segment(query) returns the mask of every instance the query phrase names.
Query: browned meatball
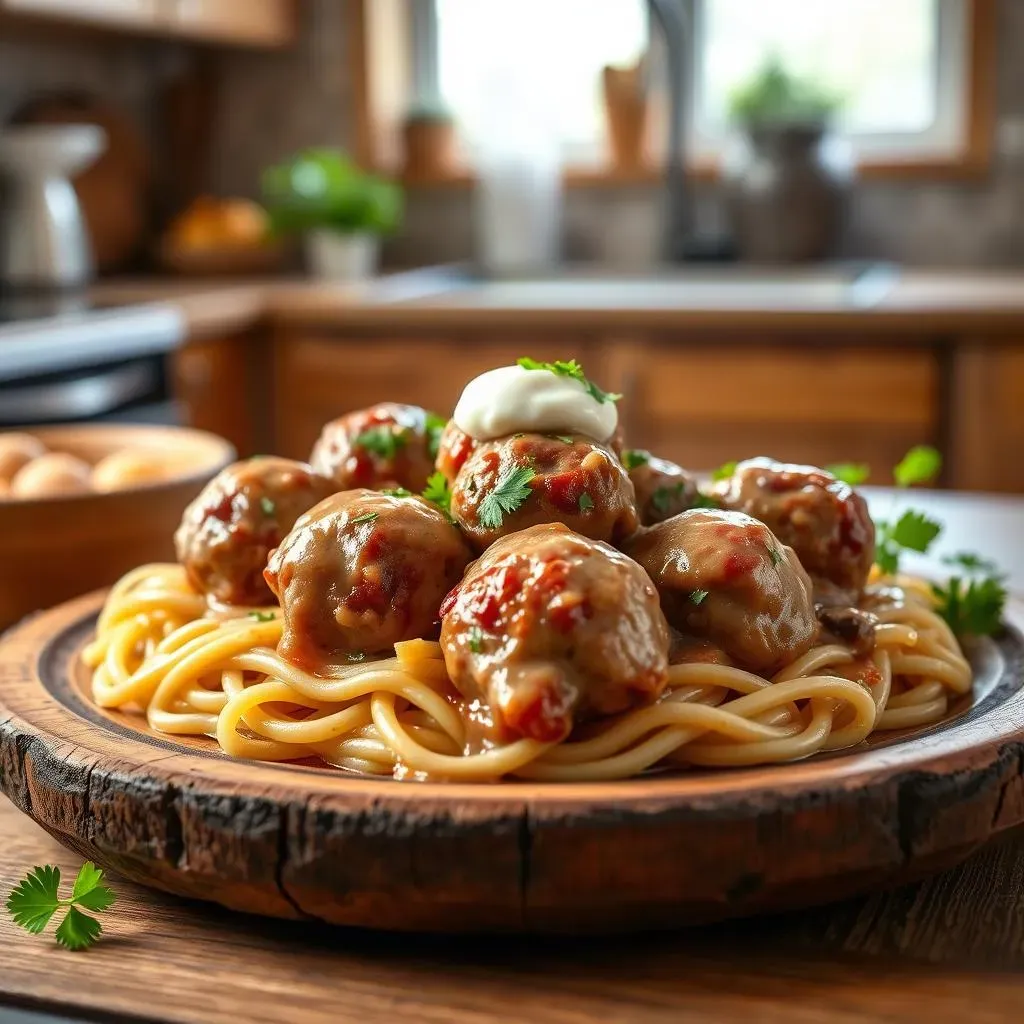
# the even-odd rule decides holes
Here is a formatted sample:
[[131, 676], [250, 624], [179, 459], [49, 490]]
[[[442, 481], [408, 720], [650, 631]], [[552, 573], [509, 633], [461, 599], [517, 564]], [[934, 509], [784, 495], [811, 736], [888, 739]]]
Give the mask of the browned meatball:
[[303, 513], [336, 490], [335, 482], [318, 475], [306, 464], [277, 457], [257, 457], [229, 466], [219, 473], [187, 508], [175, 536], [176, 553], [194, 587], [218, 601], [230, 605], [262, 605], [273, 599], [262, 575], [270, 553]]
[[440, 436], [436, 460], [436, 469], [442, 473], [449, 483], [453, 483], [462, 466], [478, 445], [473, 438], [458, 427], [454, 420], [449, 420]]
[[317, 471], [334, 479], [340, 490], [361, 487], [374, 489], [405, 488], [414, 492], [422, 491], [432, 472], [443, 425], [441, 418], [417, 406], [383, 403], [370, 408], [350, 413], [325, 424], [310, 456], [310, 462]]
[[444, 602], [441, 641], [449, 674], [463, 696], [486, 704], [499, 737], [559, 741], [569, 734], [575, 719], [612, 714], [656, 698], [667, 681], [669, 631], [650, 578], [637, 564], [608, 545], [575, 534], [562, 524], [537, 525], [499, 540], [468, 569], [463, 580]]
[[739, 512], [693, 509], [641, 532], [626, 547], [626, 552], [648, 571], [660, 594], [662, 607], [670, 624], [685, 635], [710, 640], [738, 665], [763, 674], [772, 674], [807, 651], [814, 643], [818, 630], [809, 578], [791, 549], [780, 542], [764, 524]]
[[782, 541], [792, 547], [815, 583], [819, 600], [832, 604], [854, 604], [865, 584], [874, 559], [875, 547], [874, 527], [865, 500], [846, 484], [819, 468], [779, 463], [763, 457], [739, 463], [732, 475], [716, 484], [711, 491], [724, 507], [744, 512], [767, 524]]
[[459, 578], [472, 555], [459, 533], [438, 508], [417, 497], [397, 497], [362, 489], [337, 493], [304, 514], [271, 557], [264, 576], [282, 605], [285, 626], [279, 652], [290, 661], [313, 671], [365, 654], [390, 650], [397, 641], [437, 636], [440, 602]]
[[578, 435], [521, 434], [480, 444], [461, 467], [452, 489], [451, 514], [480, 552], [498, 538], [536, 524], [561, 522], [586, 537], [618, 544], [635, 532], [638, 524], [633, 487], [620, 461], [606, 446]]
[[646, 526], [663, 521], [694, 506], [700, 496], [695, 480], [683, 469], [673, 462], [658, 458], [643, 450], [623, 451], [622, 460], [628, 471], [636, 493], [636, 501], [641, 523]]

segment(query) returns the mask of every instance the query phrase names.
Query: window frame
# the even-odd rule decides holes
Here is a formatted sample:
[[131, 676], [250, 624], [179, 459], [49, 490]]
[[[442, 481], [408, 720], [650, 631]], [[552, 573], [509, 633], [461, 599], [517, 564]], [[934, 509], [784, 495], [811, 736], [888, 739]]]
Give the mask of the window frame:
[[[425, 13], [432, 0], [350, 0], [352, 98], [354, 107], [354, 146], [356, 156], [363, 165], [384, 173], [399, 174], [400, 155], [400, 125], [409, 97], [430, 88], [430, 77], [413, 58], [414, 39], [432, 31], [430, 14]], [[963, 29], [961, 86], [959, 92], [962, 115], [961, 143], [932, 151], [907, 147], [902, 153], [884, 152], [860, 154], [857, 164], [859, 177], [871, 179], [968, 179], [983, 176], [990, 168], [994, 143], [995, 115], [996, 0], [966, 0]], [[609, 165], [566, 166], [564, 177], [569, 185], [624, 185], [660, 182], [664, 174], [663, 159], [652, 158], [650, 165], [624, 171]], [[699, 180], [714, 180], [721, 175], [721, 159], [700, 150], [699, 139], [687, 140], [688, 173]], [[440, 178], [405, 180], [406, 185], [455, 186], [472, 184], [476, 176], [469, 165]], [[694, 17], [695, 37], [701, 30], [700, 17]], [[940, 39], [940, 47], [950, 45], [950, 39]]]

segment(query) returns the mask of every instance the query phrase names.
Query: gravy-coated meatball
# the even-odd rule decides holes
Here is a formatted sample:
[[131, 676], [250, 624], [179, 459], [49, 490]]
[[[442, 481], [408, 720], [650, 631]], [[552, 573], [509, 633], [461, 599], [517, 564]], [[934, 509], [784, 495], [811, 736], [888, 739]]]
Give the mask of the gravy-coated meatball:
[[436, 507], [417, 497], [401, 498], [358, 488], [333, 495], [306, 513], [272, 555], [264, 576], [282, 605], [285, 626], [279, 653], [294, 663], [314, 671], [331, 664], [344, 663], [348, 655], [388, 651], [397, 641], [437, 636], [440, 603], [459, 579], [472, 555], [458, 531]]
[[656, 698], [667, 681], [669, 631], [650, 578], [639, 565], [609, 546], [574, 533], [562, 524], [538, 525], [502, 538], [468, 569], [463, 580], [444, 602], [441, 641], [450, 678], [467, 699], [484, 703], [499, 735], [557, 741], [568, 735], [575, 719], [616, 713]]
[[648, 571], [660, 595], [662, 607], [670, 624], [686, 636], [709, 640], [740, 666], [764, 674], [772, 674], [810, 649], [818, 632], [810, 581], [791, 548], [782, 544], [764, 524], [739, 512], [693, 509], [641, 532], [626, 547], [626, 552]]
[[663, 521], [693, 507], [699, 496], [695, 480], [683, 469], [673, 462], [658, 458], [645, 451], [633, 450], [623, 453], [623, 461], [627, 468], [636, 493], [636, 503], [642, 525], [650, 525]]
[[865, 584], [874, 559], [875, 547], [874, 527], [865, 500], [848, 485], [822, 470], [814, 467], [779, 463], [769, 459], [759, 458], [739, 463], [732, 475], [716, 484], [712, 491], [725, 508], [744, 512], [765, 523], [785, 543], [794, 549], [802, 564], [815, 582], [819, 600], [829, 603], [854, 604]]
[[335, 480], [338, 490], [364, 487], [372, 489], [405, 488], [413, 492], [421, 492], [433, 470], [442, 424], [441, 419], [416, 406], [392, 403], [384, 403], [350, 413], [325, 424], [311, 454], [310, 462], [316, 471]]
[[633, 486], [619, 459], [604, 445], [577, 435], [520, 434], [480, 444], [466, 461], [457, 476], [452, 490], [451, 513], [479, 552], [501, 537], [540, 523], [562, 522], [581, 535], [617, 545], [634, 533], [638, 524]]
[[229, 465], [210, 482], [186, 510], [175, 537], [178, 560], [184, 565], [191, 584], [220, 602], [233, 605], [258, 605], [268, 603], [272, 597], [262, 575], [269, 555], [302, 514], [336, 490], [336, 485], [303, 463], [276, 457], [259, 457]]
[[449, 483], [453, 483], [462, 466], [478, 445], [473, 438], [458, 427], [454, 420], [449, 420], [440, 436], [436, 460], [436, 469], [442, 473]]

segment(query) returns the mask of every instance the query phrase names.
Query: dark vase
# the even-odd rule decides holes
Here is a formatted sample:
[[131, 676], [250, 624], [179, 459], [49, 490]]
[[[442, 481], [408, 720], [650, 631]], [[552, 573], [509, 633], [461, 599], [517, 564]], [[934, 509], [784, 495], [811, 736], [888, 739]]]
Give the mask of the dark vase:
[[848, 150], [828, 133], [824, 123], [763, 123], [748, 124], [744, 144], [726, 163], [727, 200], [732, 228], [741, 259], [757, 262], [801, 262], [822, 259], [830, 254], [842, 223], [853, 172], [853, 162]]

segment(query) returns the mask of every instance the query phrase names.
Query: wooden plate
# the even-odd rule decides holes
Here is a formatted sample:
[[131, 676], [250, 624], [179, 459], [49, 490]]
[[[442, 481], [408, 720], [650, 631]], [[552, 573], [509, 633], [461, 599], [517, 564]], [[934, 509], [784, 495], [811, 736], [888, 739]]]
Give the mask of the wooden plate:
[[0, 789], [66, 846], [137, 881], [168, 891], [262, 914], [399, 930], [605, 931], [675, 926], [832, 900], [951, 866], [996, 832], [1024, 821], [1024, 650], [1022, 605], [1010, 609], [1010, 625], [999, 641], [984, 641], [970, 651], [977, 675], [976, 692], [939, 725], [840, 754], [772, 768], [663, 774], [611, 784], [421, 784], [368, 779], [308, 766], [229, 761], [209, 740], [181, 742], [148, 731], [141, 718], [98, 710], [87, 698], [88, 679], [78, 660], [104, 596], [96, 592], [26, 621], [0, 641]]

